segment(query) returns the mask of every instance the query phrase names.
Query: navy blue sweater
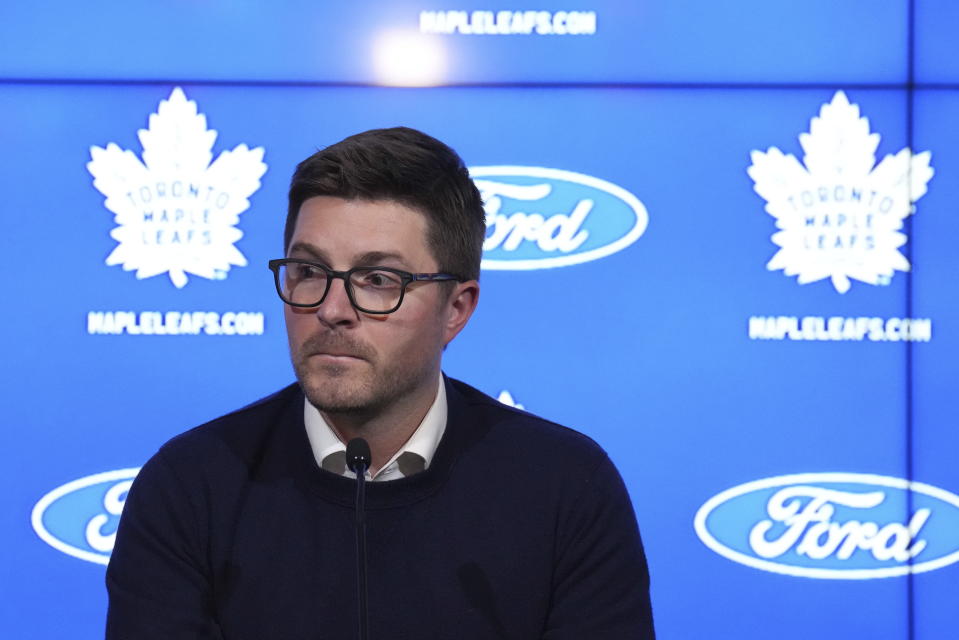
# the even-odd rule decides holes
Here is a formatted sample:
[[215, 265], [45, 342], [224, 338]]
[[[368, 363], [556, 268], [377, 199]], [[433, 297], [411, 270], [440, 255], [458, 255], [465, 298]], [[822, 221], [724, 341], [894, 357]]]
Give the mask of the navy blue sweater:
[[[605, 453], [586, 436], [503, 405], [465, 384], [447, 379], [449, 414], [447, 428], [428, 470], [405, 479], [366, 485], [370, 639], [625, 639], [653, 637], [646, 563], [630, 501], [619, 475]], [[322, 470], [315, 463], [303, 423], [303, 394], [295, 384], [255, 404], [172, 439], [142, 468], [127, 498], [107, 576], [110, 600], [106, 638], [129, 640], [227, 639], [232, 640], [348, 639], [357, 637], [354, 481]]]

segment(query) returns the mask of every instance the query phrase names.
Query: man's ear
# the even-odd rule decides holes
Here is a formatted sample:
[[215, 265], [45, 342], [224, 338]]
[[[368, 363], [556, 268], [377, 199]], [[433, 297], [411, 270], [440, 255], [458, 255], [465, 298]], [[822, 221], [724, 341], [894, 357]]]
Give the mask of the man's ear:
[[445, 307], [446, 316], [445, 335], [445, 345], [453, 340], [456, 336], [466, 325], [477, 305], [479, 296], [479, 283], [475, 280], [457, 283], [447, 299]]

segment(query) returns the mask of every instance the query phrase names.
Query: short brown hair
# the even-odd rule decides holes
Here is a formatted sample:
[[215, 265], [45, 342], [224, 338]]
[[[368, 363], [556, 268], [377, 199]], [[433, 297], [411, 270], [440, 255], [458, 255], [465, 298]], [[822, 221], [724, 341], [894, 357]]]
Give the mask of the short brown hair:
[[288, 250], [302, 203], [313, 196], [330, 196], [350, 200], [391, 200], [418, 211], [427, 217], [427, 243], [441, 270], [467, 280], [479, 278], [482, 247], [486, 230], [482, 199], [462, 160], [455, 151], [436, 139], [409, 127], [371, 130], [351, 136], [312, 155], [297, 166], [291, 181], [283, 251]]

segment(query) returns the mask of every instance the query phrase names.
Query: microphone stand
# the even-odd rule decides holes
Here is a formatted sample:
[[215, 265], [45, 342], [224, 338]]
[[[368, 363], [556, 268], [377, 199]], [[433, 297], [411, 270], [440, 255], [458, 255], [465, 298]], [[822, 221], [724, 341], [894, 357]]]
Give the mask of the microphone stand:
[[356, 532], [357, 564], [358, 610], [359, 614], [358, 621], [359, 640], [369, 640], [366, 533], [365, 522], [365, 474], [370, 465], [371, 459], [371, 453], [367, 442], [361, 438], [353, 438], [347, 445], [347, 464], [356, 476], [355, 524]]

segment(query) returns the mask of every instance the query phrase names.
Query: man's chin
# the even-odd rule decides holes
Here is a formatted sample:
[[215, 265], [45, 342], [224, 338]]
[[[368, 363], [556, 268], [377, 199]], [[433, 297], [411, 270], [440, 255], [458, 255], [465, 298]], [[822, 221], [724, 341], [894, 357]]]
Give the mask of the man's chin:
[[312, 383], [308, 376], [306, 380], [301, 379], [301, 385], [308, 400], [312, 405], [321, 411], [331, 414], [348, 414], [353, 415], [367, 413], [374, 409], [374, 402], [364, 385], [346, 377], [342, 377], [332, 380], [328, 378], [319, 383]]

